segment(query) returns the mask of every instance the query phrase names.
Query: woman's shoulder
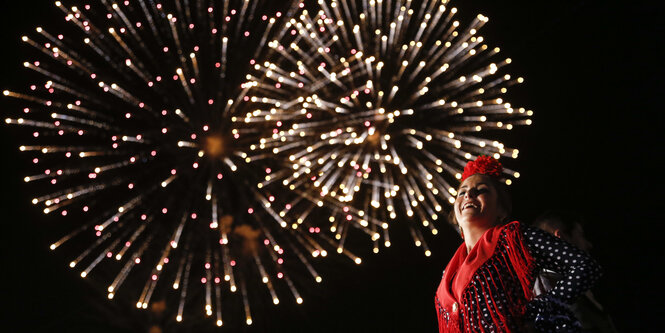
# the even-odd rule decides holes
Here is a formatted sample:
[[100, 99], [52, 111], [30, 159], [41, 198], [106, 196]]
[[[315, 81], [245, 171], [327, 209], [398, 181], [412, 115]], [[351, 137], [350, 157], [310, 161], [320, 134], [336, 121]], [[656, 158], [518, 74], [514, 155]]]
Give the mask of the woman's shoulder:
[[562, 241], [554, 236], [543, 230], [525, 223], [518, 221], [512, 221], [501, 226], [499, 237], [512, 240], [512, 241], [520, 243], [524, 242], [529, 248], [544, 243], [557, 243]]
[[526, 228], [530, 228], [530, 227], [524, 224], [519, 221], [515, 220], [516, 221], [509, 222], [504, 224], [497, 227], [501, 233], [509, 233], [517, 231], [524, 233], [525, 229]]
[[512, 231], [519, 231], [520, 234], [528, 238], [541, 237], [554, 237], [554, 236], [538, 228], [522, 222], [515, 220], [516, 221], [509, 222], [501, 226], [502, 231], [508, 233]]

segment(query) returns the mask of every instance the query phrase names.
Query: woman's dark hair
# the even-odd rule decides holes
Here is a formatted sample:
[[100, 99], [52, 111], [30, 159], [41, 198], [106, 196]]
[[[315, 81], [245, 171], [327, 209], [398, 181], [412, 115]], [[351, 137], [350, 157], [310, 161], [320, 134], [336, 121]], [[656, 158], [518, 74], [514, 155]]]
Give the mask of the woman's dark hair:
[[[497, 193], [497, 197], [499, 206], [503, 209], [506, 214], [505, 218], [499, 223], [504, 224], [509, 222], [509, 217], [512, 211], [512, 199], [509, 193], [507, 186], [502, 182], [495, 178], [490, 176], [484, 177], [489, 180], [489, 183], [493, 186]], [[457, 219], [456, 221], [454, 206], [448, 216], [449, 222], [453, 225], [457, 226], [458, 224]]]
[[554, 230], [558, 230], [566, 235], [572, 235], [572, 232], [576, 224], [583, 225], [584, 219], [577, 214], [568, 211], [558, 210], [549, 210], [539, 216], [534, 221], [533, 226], [552, 233]]

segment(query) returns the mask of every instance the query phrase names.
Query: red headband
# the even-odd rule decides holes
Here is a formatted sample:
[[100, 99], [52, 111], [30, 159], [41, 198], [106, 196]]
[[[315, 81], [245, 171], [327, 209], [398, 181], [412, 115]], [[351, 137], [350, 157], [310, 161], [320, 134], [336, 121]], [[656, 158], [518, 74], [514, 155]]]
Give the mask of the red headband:
[[461, 181], [463, 181], [467, 178], [475, 174], [482, 174], [497, 178], [500, 178], [503, 170], [501, 163], [496, 159], [492, 157], [482, 155], [477, 157], [475, 161], [469, 161], [464, 168], [464, 171], [462, 175]]

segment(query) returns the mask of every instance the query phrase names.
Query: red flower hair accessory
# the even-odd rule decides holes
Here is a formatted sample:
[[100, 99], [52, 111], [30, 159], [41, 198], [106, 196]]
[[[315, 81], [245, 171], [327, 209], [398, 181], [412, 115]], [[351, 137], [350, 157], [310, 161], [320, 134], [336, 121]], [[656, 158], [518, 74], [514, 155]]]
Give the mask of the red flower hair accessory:
[[500, 178], [503, 170], [501, 163], [496, 159], [492, 157], [482, 155], [477, 157], [475, 161], [469, 161], [464, 168], [464, 171], [462, 175], [461, 181], [463, 181], [467, 178], [475, 174], [482, 174], [497, 178]]

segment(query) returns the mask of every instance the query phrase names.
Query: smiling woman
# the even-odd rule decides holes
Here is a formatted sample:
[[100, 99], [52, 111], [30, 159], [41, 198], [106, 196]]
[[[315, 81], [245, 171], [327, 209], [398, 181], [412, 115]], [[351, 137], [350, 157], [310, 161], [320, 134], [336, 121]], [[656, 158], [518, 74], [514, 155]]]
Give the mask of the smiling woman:
[[486, 230], [494, 226], [497, 221], [503, 221], [507, 216], [510, 211], [510, 206], [503, 200], [499, 200], [499, 198], [506, 198], [507, 194], [501, 193], [500, 185], [490, 177], [482, 174], [475, 174], [467, 179], [461, 187], [456, 198], [453, 212], [455, 219], [459, 225], [462, 237], [469, 240], [465, 244], [467, 247], [467, 251], [471, 251], [473, 246]]
[[[500, 181], [502, 166], [495, 158], [481, 156], [466, 165], [454, 205], [453, 222], [459, 226], [463, 242], [447, 266], [435, 297], [440, 332], [496, 331], [501, 332], [577, 332], [581, 328], [567, 306], [582, 293], [590, 288], [600, 275], [600, 267], [581, 250], [542, 231], [524, 226], [517, 222], [504, 223], [511, 210], [509, 197]], [[536, 274], [543, 269], [555, 270], [565, 276], [550, 292], [534, 298], [532, 290]]]

